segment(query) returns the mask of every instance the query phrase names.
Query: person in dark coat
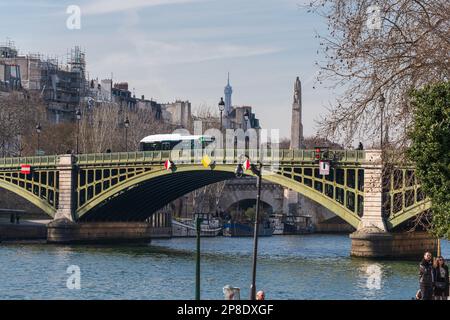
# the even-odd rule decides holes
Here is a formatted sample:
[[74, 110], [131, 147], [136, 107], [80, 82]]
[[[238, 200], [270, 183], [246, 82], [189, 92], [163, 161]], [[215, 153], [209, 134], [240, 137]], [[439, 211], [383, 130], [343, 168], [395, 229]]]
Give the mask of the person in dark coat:
[[419, 266], [419, 281], [420, 289], [422, 297], [422, 300], [432, 300], [433, 296], [434, 276], [432, 257], [432, 254], [429, 252], [425, 252], [424, 257]]
[[436, 300], [447, 300], [449, 295], [449, 271], [448, 267], [445, 262], [445, 259], [441, 256], [439, 256], [436, 261], [436, 264], [434, 270], [434, 277], [435, 281], [434, 290], [434, 295]]
[[362, 142], [359, 142], [359, 144], [357, 150], [364, 150], [364, 148]]

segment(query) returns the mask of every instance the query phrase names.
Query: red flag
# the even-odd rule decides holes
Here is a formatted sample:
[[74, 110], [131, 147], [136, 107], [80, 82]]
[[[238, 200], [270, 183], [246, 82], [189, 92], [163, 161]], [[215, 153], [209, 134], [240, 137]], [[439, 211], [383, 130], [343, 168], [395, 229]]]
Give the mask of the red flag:
[[244, 161], [243, 166], [244, 170], [246, 170], [250, 169], [251, 165], [250, 160], [248, 159]]
[[172, 162], [170, 160], [166, 160], [164, 166], [166, 170], [170, 170], [172, 166]]

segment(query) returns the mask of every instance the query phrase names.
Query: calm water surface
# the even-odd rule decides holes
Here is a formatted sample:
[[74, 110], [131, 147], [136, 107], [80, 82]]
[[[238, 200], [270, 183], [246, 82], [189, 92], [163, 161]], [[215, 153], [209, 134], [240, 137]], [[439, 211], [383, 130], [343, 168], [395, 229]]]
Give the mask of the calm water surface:
[[[0, 244], [0, 299], [194, 299], [195, 255], [195, 239], [154, 240], [150, 246], [62, 246], [39, 244]], [[266, 290], [267, 299], [412, 299], [418, 287], [417, 262], [395, 261], [373, 261], [349, 257], [350, 241], [347, 235], [306, 235], [302, 236], [276, 236], [260, 239], [257, 281], [257, 288]], [[202, 238], [202, 299], [223, 299], [222, 287], [227, 284], [241, 288], [241, 297], [247, 298], [250, 281], [252, 238], [218, 238]], [[70, 275], [66, 272], [69, 265], [78, 265], [81, 270], [81, 290], [68, 290], [65, 284]], [[450, 243], [442, 240], [443, 255], [450, 258]]]

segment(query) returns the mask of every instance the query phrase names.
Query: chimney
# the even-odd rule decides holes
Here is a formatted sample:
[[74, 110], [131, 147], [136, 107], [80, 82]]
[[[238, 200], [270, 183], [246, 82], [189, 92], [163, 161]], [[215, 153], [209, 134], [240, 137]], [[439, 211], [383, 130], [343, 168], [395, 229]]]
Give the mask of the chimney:
[[141, 97], [141, 100], [145, 100], [145, 96], [143, 94]]

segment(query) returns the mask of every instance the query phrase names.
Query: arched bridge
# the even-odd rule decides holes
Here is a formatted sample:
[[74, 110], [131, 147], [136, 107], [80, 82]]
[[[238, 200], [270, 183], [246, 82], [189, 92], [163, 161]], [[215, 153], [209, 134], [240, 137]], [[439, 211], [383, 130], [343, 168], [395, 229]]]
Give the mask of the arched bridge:
[[[199, 159], [194, 160], [190, 157], [185, 157], [181, 151], [163, 151], [47, 156], [0, 159], [0, 187], [15, 193], [33, 203], [55, 219], [66, 218], [73, 221], [143, 221], [172, 200], [203, 186], [233, 178], [236, 165], [243, 160], [236, 151], [232, 157], [217, 149], [211, 157], [214, 164], [205, 168]], [[281, 150], [262, 159], [264, 179], [294, 190], [324, 206], [358, 229], [364, 227], [373, 226], [390, 231], [412, 217], [430, 208], [430, 202], [423, 194], [415, 176], [413, 167], [393, 167], [388, 170], [381, 160], [381, 152], [376, 150], [343, 150], [329, 151], [331, 166], [329, 175], [321, 175], [314, 150]], [[170, 158], [176, 165], [174, 170], [166, 170], [164, 164]], [[21, 165], [31, 165], [31, 174], [21, 173]]]

